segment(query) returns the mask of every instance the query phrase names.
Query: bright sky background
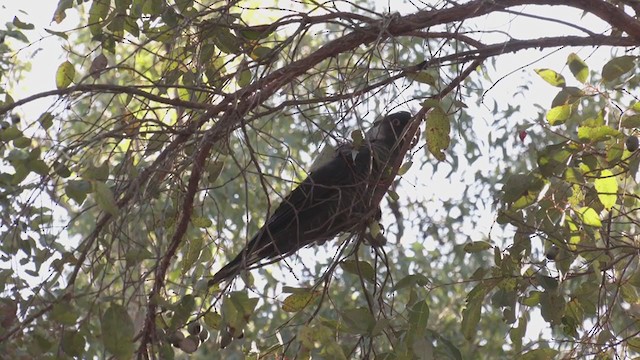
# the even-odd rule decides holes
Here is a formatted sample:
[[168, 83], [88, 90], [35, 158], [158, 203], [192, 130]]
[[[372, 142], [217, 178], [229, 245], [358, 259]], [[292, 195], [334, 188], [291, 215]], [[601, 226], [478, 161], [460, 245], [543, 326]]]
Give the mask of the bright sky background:
[[[540, 51], [534, 50], [499, 56], [498, 70], [489, 74], [494, 81], [508, 74], [513, 73], [500, 81], [497, 86], [486, 94], [485, 104], [488, 108], [481, 107], [472, 112], [478, 123], [477, 136], [486, 138], [489, 134], [490, 126], [494, 121], [490, 109], [494, 100], [503, 104], [516, 101], [523, 106], [522, 113], [528, 116], [520, 120], [514, 118], [514, 138], [516, 134], [516, 126], [529, 123], [537, 119], [539, 110], [531, 104], [549, 104], [557, 92], [532, 72], [534, 68], [552, 68], [558, 71], [562, 71], [569, 82], [574, 81], [568, 70], [562, 68], [569, 53], [575, 52], [588, 63], [592, 69], [600, 69], [605, 62], [612, 57], [608, 50], [604, 49], [594, 52], [590, 48], [582, 49], [571, 48], [553, 52], [549, 50]], [[10, 93], [16, 99], [47, 90], [55, 89], [55, 73], [59, 64], [66, 60], [61, 43], [58, 38], [40, 30], [44, 27], [54, 30], [66, 30], [78, 22], [75, 10], [68, 10], [66, 20], [59, 26], [50, 20], [57, 5], [57, 0], [31, 0], [15, 1], [11, 0], [0, 6], [0, 21], [11, 21], [16, 14], [22, 21], [36, 24], [37, 33], [27, 32], [30, 40], [34, 41], [43, 38], [24, 50], [21, 55], [29, 55], [37, 48], [41, 49], [32, 60], [32, 71], [25, 73], [25, 79]], [[515, 38], [526, 38], [575, 34], [585, 35], [562, 25], [549, 23], [542, 28], [539, 21], [520, 17], [514, 21], [516, 15], [507, 13], [473, 20], [484, 27], [488, 22], [494, 28], [508, 33]], [[468, 183], [474, 179], [455, 179], [446, 177], [447, 171], [440, 171], [434, 174], [413, 174], [411, 181], [416, 183], [416, 188], [403, 187], [405, 191], [419, 191], [426, 201], [460, 197], [462, 190], [458, 184], [461, 182]], [[583, 20], [579, 11], [570, 11], [565, 7], [528, 7], [527, 11], [537, 10], [540, 15], [562, 19], [570, 23], [589, 24], [591, 30], [597, 33], [606, 29], [605, 24], [588, 15]], [[481, 215], [480, 227], [473, 230], [477, 237], [471, 240], [485, 239], [493, 223], [495, 214], [487, 208]], [[47, 107], [54, 98], [48, 98], [22, 107], [21, 111], [33, 119], [37, 118]], [[527, 333], [527, 338], [536, 339], [542, 329], [548, 329], [548, 325], [538, 316], [536, 321], [530, 321]], [[401, 6], [399, 1], [391, 0], [380, 0], [378, 9], [383, 9], [393, 2], [393, 10], [402, 13], [415, 12], [415, 8], [407, 3]], [[518, 87], [529, 82], [526, 98], [513, 99], [513, 95]], [[503, 37], [495, 33], [488, 33], [480, 40], [487, 43], [503, 40]], [[530, 149], [524, 146], [510, 150], [520, 152], [526, 152]], [[520, 67], [526, 62], [536, 63], [521, 70]], [[475, 166], [489, 166], [486, 162], [479, 161]], [[315, 250], [309, 250], [308, 256], [313, 256]], [[18, 9], [26, 10], [26, 14], [19, 12]], [[468, 171], [471, 176], [475, 171]], [[410, 232], [404, 236], [411, 237]], [[435, 244], [424, 244], [431, 247]], [[484, 151], [492, 150], [487, 147]]]

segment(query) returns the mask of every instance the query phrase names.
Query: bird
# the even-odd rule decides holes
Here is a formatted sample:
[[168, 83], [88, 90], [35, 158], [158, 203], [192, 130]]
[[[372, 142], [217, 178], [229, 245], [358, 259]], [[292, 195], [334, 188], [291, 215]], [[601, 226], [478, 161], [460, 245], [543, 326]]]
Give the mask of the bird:
[[283, 259], [304, 247], [315, 243], [320, 244], [332, 239], [341, 233], [359, 230], [379, 207], [379, 203], [373, 204], [376, 191], [383, 183], [381, 179], [387, 175], [390, 161], [398, 156], [402, 145], [404, 130], [410, 122], [412, 114], [405, 111], [390, 114], [379, 120], [365, 133], [364, 140], [359, 143], [347, 142], [337, 147], [333, 157], [319, 165], [294, 189], [283, 200], [272, 214], [236, 257], [223, 267], [207, 282], [211, 286], [234, 279], [242, 270], [254, 268], [263, 262], [273, 263]]

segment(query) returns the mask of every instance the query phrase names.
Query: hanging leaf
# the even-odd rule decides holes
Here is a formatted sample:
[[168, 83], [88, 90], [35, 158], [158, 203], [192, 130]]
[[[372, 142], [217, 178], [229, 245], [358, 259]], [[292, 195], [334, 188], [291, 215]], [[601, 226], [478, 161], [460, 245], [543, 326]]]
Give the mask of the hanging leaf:
[[564, 105], [558, 106], [552, 108], [547, 112], [546, 117], [547, 121], [552, 125], [558, 125], [562, 124], [571, 116], [572, 108], [572, 104], [568, 104]]
[[560, 74], [553, 70], [549, 69], [535, 69], [534, 71], [544, 80], [550, 84], [557, 87], [565, 87], [566, 83], [565, 78]]
[[568, 57], [567, 62], [570, 70], [574, 76], [579, 82], [584, 83], [587, 81], [589, 74], [589, 69], [587, 64], [575, 53], [571, 53]]
[[134, 345], [133, 341], [134, 331], [134, 327], [133, 322], [126, 309], [122, 306], [118, 304], [111, 304], [111, 306], [106, 310], [101, 319], [101, 324], [102, 338], [105, 349], [119, 359], [130, 359], [133, 357]]
[[303, 310], [307, 306], [314, 300], [320, 296], [321, 292], [314, 290], [309, 289], [305, 292], [298, 292], [290, 295], [285, 298], [282, 305], [282, 310], [288, 312], [297, 312]]
[[475, 242], [468, 243], [464, 245], [464, 251], [468, 253], [475, 253], [487, 250], [493, 247], [490, 243], [483, 241], [473, 241]]
[[599, 178], [594, 181], [594, 186], [598, 193], [598, 197], [606, 209], [609, 210], [616, 204], [617, 198], [618, 184], [616, 178], [610, 170], [602, 170]]
[[105, 183], [97, 181], [96, 180], [93, 184], [95, 192], [95, 199], [100, 209], [112, 215], [113, 216], [117, 216], [119, 213], [119, 209], [112, 191]]
[[448, 116], [441, 107], [437, 106], [431, 110], [426, 120], [426, 139], [429, 152], [435, 156], [440, 161], [445, 161], [445, 155], [443, 151], [449, 147], [450, 143], [450, 120]]
[[68, 61], [63, 62], [58, 68], [56, 72], [56, 85], [58, 89], [64, 89], [68, 87], [73, 81], [75, 76], [75, 70], [73, 65]]
[[93, 60], [90, 67], [90, 71], [91, 75], [94, 79], [98, 79], [100, 76], [103, 70], [107, 67], [108, 63], [108, 59], [107, 58], [104, 54], [100, 54]]
[[626, 73], [631, 71], [635, 66], [635, 61], [636, 57], [627, 55], [628, 56], [623, 56], [614, 58], [605, 64], [602, 69], [602, 77], [604, 81], [609, 82], [615, 80]]
[[353, 274], [357, 276], [362, 276], [366, 280], [372, 283], [375, 282], [375, 271], [371, 265], [367, 262], [363, 261], [350, 260], [346, 260], [340, 263], [341, 268], [346, 272]]

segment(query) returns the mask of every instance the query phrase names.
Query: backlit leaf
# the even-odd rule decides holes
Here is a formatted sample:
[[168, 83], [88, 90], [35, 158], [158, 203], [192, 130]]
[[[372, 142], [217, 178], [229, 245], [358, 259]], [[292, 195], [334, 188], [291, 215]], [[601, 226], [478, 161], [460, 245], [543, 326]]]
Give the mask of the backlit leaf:
[[635, 65], [636, 56], [625, 55], [627, 56], [623, 56], [614, 58], [605, 64], [602, 69], [602, 77], [605, 82], [610, 82], [616, 79], [626, 73], [631, 71]]
[[578, 210], [578, 214], [580, 218], [585, 225], [587, 225], [595, 227], [602, 227], [602, 224], [598, 214], [597, 213], [593, 208], [587, 207], [583, 207]]
[[551, 108], [546, 114], [546, 118], [550, 125], [558, 125], [562, 124], [571, 116], [572, 108], [572, 104], [565, 104], [567, 105], [562, 105]]
[[584, 83], [587, 81], [589, 74], [589, 69], [587, 64], [575, 53], [571, 53], [568, 57], [567, 62], [570, 70], [574, 76], [579, 82]]
[[610, 170], [602, 170], [599, 178], [594, 181], [594, 186], [598, 193], [598, 197], [606, 209], [609, 210], [616, 204], [617, 198], [618, 184], [616, 178]]
[[438, 106], [431, 110], [426, 120], [426, 139], [429, 152], [435, 156], [440, 161], [445, 161], [445, 153], [442, 151], [449, 147], [450, 143], [450, 120], [447, 114]]
[[68, 61], [63, 62], [58, 68], [56, 72], [56, 85], [58, 89], [64, 89], [68, 87], [73, 81], [75, 76], [75, 69], [73, 65]]
[[544, 80], [550, 84], [557, 87], [564, 87], [566, 84], [565, 78], [560, 74], [553, 70], [549, 69], [535, 69], [534, 71]]
[[298, 292], [290, 295], [285, 298], [282, 305], [282, 310], [289, 312], [296, 312], [300, 311], [310, 304], [313, 300], [320, 296], [321, 292], [313, 290], [309, 290], [305, 292]]

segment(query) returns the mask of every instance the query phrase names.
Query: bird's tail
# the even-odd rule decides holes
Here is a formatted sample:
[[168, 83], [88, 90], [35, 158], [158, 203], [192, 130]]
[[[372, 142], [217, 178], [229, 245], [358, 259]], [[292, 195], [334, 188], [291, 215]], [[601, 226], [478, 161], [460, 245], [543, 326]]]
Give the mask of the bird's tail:
[[218, 271], [208, 283], [209, 287], [216, 285], [224, 281], [233, 279], [239, 273], [241, 269], [241, 265], [243, 261], [243, 252], [235, 258]]

